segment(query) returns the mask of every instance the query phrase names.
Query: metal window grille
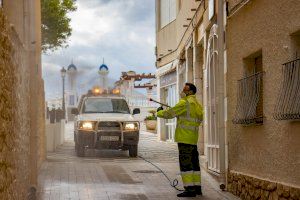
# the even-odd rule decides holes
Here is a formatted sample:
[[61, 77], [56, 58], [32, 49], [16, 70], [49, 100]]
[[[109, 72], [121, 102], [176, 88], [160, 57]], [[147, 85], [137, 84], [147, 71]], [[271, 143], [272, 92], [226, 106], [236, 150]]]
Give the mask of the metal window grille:
[[244, 78], [240, 80], [238, 80], [238, 87], [237, 104], [234, 118], [233, 119], [233, 123], [236, 124], [246, 124], [244, 125], [253, 124], [259, 124], [263, 123], [263, 111], [262, 106], [263, 106], [262, 102], [263, 94], [262, 90], [263, 78], [263, 72], [259, 72]]
[[281, 87], [278, 95], [277, 102], [275, 107], [274, 118], [277, 120], [299, 120], [300, 118], [300, 59], [296, 59], [294, 60], [283, 64], [282, 73], [283, 78], [281, 83]]

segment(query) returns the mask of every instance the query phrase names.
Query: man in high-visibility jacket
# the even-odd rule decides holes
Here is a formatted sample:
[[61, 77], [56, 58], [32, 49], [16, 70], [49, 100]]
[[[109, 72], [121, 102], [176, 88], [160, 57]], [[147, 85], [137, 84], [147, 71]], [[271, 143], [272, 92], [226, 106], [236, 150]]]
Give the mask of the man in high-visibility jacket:
[[199, 161], [199, 156], [197, 147], [198, 137], [198, 133], [199, 127], [202, 122], [203, 118], [203, 111], [202, 106], [198, 102], [195, 95], [197, 91], [196, 86], [190, 83], [186, 83], [184, 88], [181, 94], [180, 93], [181, 98], [179, 102], [173, 107], [165, 110], [161, 107], [157, 109], [157, 116], [166, 119], [177, 118], [177, 124], [175, 132], [175, 140], [178, 144], [179, 154], [179, 159], [181, 175], [185, 190], [184, 192], [177, 195], [179, 197], [194, 197], [197, 195], [202, 195], [201, 184], [201, 177]]

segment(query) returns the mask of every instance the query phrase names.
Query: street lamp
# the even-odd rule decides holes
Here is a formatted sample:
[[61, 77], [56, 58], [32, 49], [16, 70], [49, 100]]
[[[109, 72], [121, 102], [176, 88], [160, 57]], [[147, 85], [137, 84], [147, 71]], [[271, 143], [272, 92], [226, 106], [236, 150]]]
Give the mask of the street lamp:
[[65, 68], [63, 66], [61, 70], [60, 69], [62, 80], [63, 85], [62, 94], [62, 104], [63, 116], [64, 120], [66, 118], [65, 103], [65, 80], [66, 72], [67, 72]]

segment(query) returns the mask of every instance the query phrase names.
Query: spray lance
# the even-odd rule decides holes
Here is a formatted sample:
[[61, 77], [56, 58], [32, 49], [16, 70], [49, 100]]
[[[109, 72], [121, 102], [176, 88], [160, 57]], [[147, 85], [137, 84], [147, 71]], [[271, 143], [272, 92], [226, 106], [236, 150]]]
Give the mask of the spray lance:
[[172, 107], [168, 105], [157, 101], [151, 98], [148, 100], [159, 104], [166, 107]]

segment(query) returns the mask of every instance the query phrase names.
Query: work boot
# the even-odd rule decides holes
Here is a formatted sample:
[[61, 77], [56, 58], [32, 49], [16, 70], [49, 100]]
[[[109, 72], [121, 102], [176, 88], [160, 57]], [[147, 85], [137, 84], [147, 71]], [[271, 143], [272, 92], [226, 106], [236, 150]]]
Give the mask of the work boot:
[[202, 191], [201, 186], [194, 186], [194, 188], [196, 195], [201, 195], [202, 197]]
[[177, 194], [177, 197], [196, 197], [196, 193], [192, 191], [185, 191], [179, 194]]

